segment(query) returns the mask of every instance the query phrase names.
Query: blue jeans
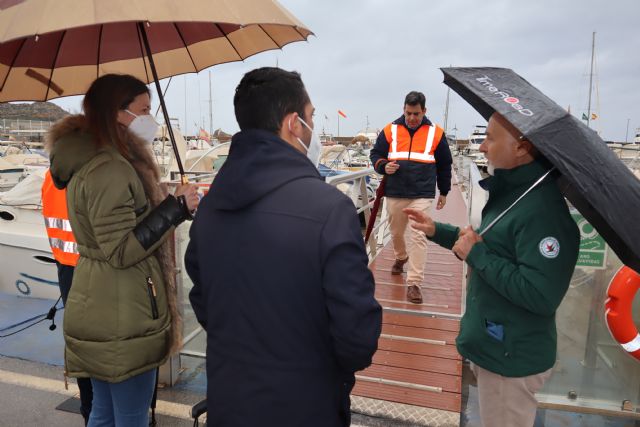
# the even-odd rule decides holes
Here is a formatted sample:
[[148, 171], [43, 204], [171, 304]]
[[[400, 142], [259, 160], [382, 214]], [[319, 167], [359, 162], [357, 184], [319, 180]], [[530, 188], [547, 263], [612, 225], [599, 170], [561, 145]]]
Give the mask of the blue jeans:
[[93, 402], [88, 427], [149, 427], [149, 411], [155, 385], [156, 375], [156, 368], [151, 370], [135, 376], [119, 383], [110, 383], [92, 378], [93, 394]]

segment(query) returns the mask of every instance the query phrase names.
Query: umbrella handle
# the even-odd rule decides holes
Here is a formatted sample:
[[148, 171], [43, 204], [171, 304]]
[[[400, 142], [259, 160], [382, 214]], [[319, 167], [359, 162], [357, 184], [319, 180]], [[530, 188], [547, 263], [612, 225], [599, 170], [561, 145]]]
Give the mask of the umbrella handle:
[[189, 183], [189, 178], [184, 174], [182, 174], [181, 177], [181, 184], [185, 185]]

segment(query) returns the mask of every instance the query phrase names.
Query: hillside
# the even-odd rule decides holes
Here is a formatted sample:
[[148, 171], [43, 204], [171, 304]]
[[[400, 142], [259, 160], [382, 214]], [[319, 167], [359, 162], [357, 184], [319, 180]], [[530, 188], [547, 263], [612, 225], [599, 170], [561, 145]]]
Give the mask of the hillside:
[[50, 121], [56, 121], [70, 114], [60, 107], [50, 102], [35, 102], [33, 103], [0, 103], [0, 119], [11, 120], [27, 120]]

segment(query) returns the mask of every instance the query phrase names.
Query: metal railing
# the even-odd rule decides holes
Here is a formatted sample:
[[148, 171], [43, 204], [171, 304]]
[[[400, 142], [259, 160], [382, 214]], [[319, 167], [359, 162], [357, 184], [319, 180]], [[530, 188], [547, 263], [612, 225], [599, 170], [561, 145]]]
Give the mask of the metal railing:
[[[358, 171], [327, 177], [326, 182], [331, 185], [337, 187], [341, 184], [347, 184], [351, 187], [344, 193], [351, 198], [356, 208], [358, 214], [364, 214], [364, 223], [365, 229], [372, 219], [371, 212], [375, 199], [375, 190], [371, 189], [373, 194], [369, 194], [367, 183], [367, 178], [377, 174], [372, 167]], [[387, 240], [390, 234], [388, 221], [384, 201], [379, 210], [379, 216], [373, 229], [367, 245], [367, 252], [370, 262], [374, 259]]]
[[469, 223], [475, 230], [480, 226], [482, 211], [486, 203], [488, 195], [488, 192], [480, 186], [479, 181], [483, 179], [477, 166], [473, 162], [469, 162], [468, 170], [467, 195], [467, 203]]
[[[359, 171], [346, 173], [329, 177], [325, 180], [329, 184], [336, 187], [347, 184], [347, 188], [339, 188], [353, 200], [358, 215], [362, 214], [365, 219], [365, 228], [371, 219], [371, 210], [374, 201], [373, 196], [375, 191], [367, 185], [367, 179], [375, 173], [372, 167]], [[372, 232], [367, 248], [369, 260], [373, 260], [389, 235], [388, 223], [385, 209], [382, 205], [380, 208], [382, 213]], [[193, 328], [189, 328], [183, 339], [183, 348], [179, 355], [202, 358], [207, 357], [203, 351], [186, 347], [199, 336], [203, 331], [199, 325], [195, 324]], [[180, 226], [176, 233], [175, 246], [178, 260], [182, 261], [188, 240], [188, 227], [191, 225], [187, 223]], [[176, 356], [169, 364], [165, 365], [161, 375], [165, 383], [172, 384], [176, 381], [178, 374], [176, 369], [179, 365], [179, 360]], [[178, 268], [178, 275], [177, 280], [179, 292], [178, 299], [186, 303], [186, 292], [184, 286], [190, 283], [188, 278], [182, 268]], [[209, 183], [215, 178], [215, 173], [187, 172], [191, 183]], [[178, 173], [172, 173], [169, 183], [170, 188], [180, 183]]]

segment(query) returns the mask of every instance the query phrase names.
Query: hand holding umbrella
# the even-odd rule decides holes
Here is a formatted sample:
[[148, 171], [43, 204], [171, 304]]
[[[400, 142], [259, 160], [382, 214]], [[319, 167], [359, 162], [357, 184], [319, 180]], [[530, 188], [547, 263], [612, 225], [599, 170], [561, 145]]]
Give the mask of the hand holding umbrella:
[[475, 232], [471, 226], [467, 226], [460, 231], [458, 239], [452, 248], [452, 252], [455, 254], [457, 258], [463, 261], [466, 259], [473, 246], [477, 243], [483, 240], [481, 235]]
[[183, 196], [185, 200], [186, 205], [189, 211], [193, 213], [197, 209], [200, 199], [197, 191], [198, 187], [194, 184], [182, 184], [177, 186], [174, 195], [177, 198]]

